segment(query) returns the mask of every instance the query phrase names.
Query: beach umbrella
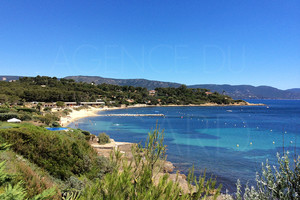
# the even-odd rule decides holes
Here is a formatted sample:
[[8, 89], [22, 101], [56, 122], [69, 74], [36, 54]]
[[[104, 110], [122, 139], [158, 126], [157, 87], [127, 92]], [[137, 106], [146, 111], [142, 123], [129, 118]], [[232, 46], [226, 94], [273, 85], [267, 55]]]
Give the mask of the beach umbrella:
[[21, 120], [14, 118], [7, 120], [7, 122], [14, 123], [20, 123], [21, 121]]

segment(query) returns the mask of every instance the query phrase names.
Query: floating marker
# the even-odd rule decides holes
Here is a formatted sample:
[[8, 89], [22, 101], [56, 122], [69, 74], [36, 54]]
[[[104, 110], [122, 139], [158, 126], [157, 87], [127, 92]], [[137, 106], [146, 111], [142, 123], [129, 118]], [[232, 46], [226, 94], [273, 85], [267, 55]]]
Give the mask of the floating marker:
[[293, 141], [290, 141], [290, 143], [293, 143]]
[[244, 128], [246, 127], [245, 125]]
[[275, 141], [273, 141], [273, 144], [275, 144]]
[[271, 132], [273, 131], [271, 130], [270, 130]]
[[252, 145], [252, 142], [250, 142], [250, 145]]
[[239, 147], [239, 144], [235, 145], [238, 147]]
[[284, 132], [287, 133], [287, 131]]

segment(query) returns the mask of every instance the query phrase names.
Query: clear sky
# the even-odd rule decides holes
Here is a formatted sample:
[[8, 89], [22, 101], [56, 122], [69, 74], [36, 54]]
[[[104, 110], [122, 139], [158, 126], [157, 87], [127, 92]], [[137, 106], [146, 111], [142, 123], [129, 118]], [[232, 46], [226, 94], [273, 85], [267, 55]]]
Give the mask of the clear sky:
[[42, 1], [0, 1], [0, 75], [17, 75], [30, 76], [43, 75], [61, 77], [72, 75], [92, 75], [113, 78], [144, 78], [154, 80], [177, 82], [187, 84], [236, 84], [267, 85], [284, 89], [300, 87], [300, 1], [260, 0], [248, 1], [244, 0], [170, 1], [165, 0], [107, 1], [64, 1], [60, 0]]

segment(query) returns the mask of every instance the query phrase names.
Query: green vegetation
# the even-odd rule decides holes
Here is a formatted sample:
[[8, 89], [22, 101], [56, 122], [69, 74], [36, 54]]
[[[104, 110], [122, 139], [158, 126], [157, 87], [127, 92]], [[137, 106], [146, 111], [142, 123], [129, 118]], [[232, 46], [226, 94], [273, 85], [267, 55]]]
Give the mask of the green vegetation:
[[[38, 77], [24, 77], [14, 82], [8, 82], [0, 81], [0, 103], [21, 104], [25, 102], [57, 102], [57, 106], [62, 107], [64, 106], [62, 102], [84, 102], [95, 101], [100, 98], [108, 105], [118, 106], [122, 104], [145, 104], [153, 105], [160, 104], [164, 105], [169, 104], [185, 105], [192, 104], [201, 104], [209, 102], [220, 104], [227, 104], [234, 103], [234, 100], [227, 96], [216, 93], [208, 94], [206, 89], [189, 89], [183, 85], [178, 88], [156, 88], [156, 93], [152, 97], [146, 88], [129, 86], [121, 86], [105, 84], [96, 85], [80, 82], [78, 83], [70, 79], [61, 79], [37, 76]], [[40, 108], [38, 105], [37, 108], [40, 112]]]
[[87, 186], [77, 199], [81, 200], [92, 199], [203, 199], [211, 197], [211, 199], [215, 199], [219, 196], [221, 187], [216, 188], [216, 182], [211, 179], [206, 180], [204, 176], [197, 179], [194, 175], [193, 170], [190, 171], [188, 180], [189, 192], [185, 193], [177, 182], [170, 181], [167, 174], [159, 176], [162, 166], [162, 162], [161, 161], [166, 159], [165, 152], [167, 147], [163, 144], [164, 134], [157, 129], [148, 134], [148, 138], [144, 148], [138, 145], [132, 147], [133, 158], [129, 161], [125, 158], [122, 155], [119, 151], [115, 151], [111, 156], [111, 161], [115, 167], [112, 172], [107, 174], [102, 181], [98, 180], [92, 184]]
[[105, 133], [100, 133], [98, 137], [98, 140], [99, 144], [103, 144], [110, 143], [110, 137]]
[[[149, 133], [145, 145], [133, 145], [131, 151], [133, 157], [127, 157], [117, 150], [112, 153], [110, 160], [98, 155], [87, 142], [88, 138], [94, 136], [88, 132], [77, 129], [71, 129], [67, 132], [63, 131], [51, 131], [27, 123], [15, 124], [0, 122], [0, 199], [15, 199], [19, 200], [28, 199], [52, 199], [56, 200], [63, 199], [81, 200], [98, 199], [216, 199], [220, 194], [221, 186], [217, 186], [216, 181], [211, 178], [206, 178], [205, 173], [199, 177], [195, 177], [193, 168], [191, 169], [187, 178], [188, 188], [184, 192], [177, 181], [171, 181], [168, 174], [163, 174], [163, 162], [166, 158], [166, 147], [163, 142], [165, 134], [157, 128]], [[278, 156], [279, 168], [272, 170], [269, 164], [263, 165], [261, 174], [257, 174], [257, 187], [247, 187], [242, 193], [239, 181], [238, 181], [235, 199], [239, 200], [244, 199], [266, 199], [299, 199], [300, 167], [300, 158], [295, 158], [292, 163], [289, 159], [287, 153], [282, 157]], [[9, 146], [5, 144], [9, 144], [10, 150], [6, 150]]]
[[261, 174], [257, 173], [256, 181], [258, 186], [256, 188], [252, 186], [250, 189], [247, 185], [243, 194], [242, 196], [240, 181], [238, 180], [237, 184], [237, 188], [236, 199], [239, 200], [245, 199], [246, 200], [254, 200], [252, 199], [263, 200], [275, 199], [286, 200], [295, 200], [300, 198], [300, 157], [295, 157], [294, 161], [291, 163], [287, 153], [282, 157], [278, 154], [277, 154], [279, 169], [273, 166], [274, 170], [272, 170], [271, 166], [266, 161], [266, 165], [262, 164], [262, 170]]
[[[6, 162], [8, 161], [3, 161], [1, 162], [0, 163], [0, 199], [5, 200], [26, 200], [24, 199], [36, 200], [57, 199], [56, 197], [55, 199], [55, 188], [53, 187], [48, 189], [47, 187], [42, 188], [40, 187], [41, 190], [39, 190], [32, 192], [32, 189], [34, 189], [38, 187], [33, 188], [33, 187], [28, 190], [24, 188], [32, 185], [26, 185], [21, 181], [14, 180], [15, 176], [6, 172]], [[0, 143], [0, 153], [3, 154], [3, 152], [7, 150], [9, 146], [4, 143]], [[37, 181], [37, 179], [33, 179], [35, 180], [30, 180], [32, 184], [34, 181], [36, 185], [41, 180]], [[26, 165], [23, 170], [27, 170]], [[40, 177], [33, 177], [35, 178], [39, 178]]]
[[12, 144], [11, 148], [17, 153], [48, 171], [53, 176], [62, 180], [66, 180], [72, 176], [77, 175], [75, 176], [86, 175], [89, 179], [99, 178], [100, 170], [98, 166], [98, 158], [97, 154], [86, 141], [85, 135], [76, 130], [70, 130], [69, 132], [49, 131], [44, 128], [34, 126], [30, 124], [23, 124], [19, 127], [4, 129], [0, 129], [0, 136], [3, 140], [5, 142]]

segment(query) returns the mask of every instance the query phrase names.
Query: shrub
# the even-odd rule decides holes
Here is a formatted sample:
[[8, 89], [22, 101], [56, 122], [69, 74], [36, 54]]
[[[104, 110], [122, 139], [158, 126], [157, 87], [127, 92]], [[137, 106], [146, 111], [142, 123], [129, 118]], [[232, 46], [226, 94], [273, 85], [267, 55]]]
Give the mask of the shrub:
[[18, 114], [14, 113], [0, 113], [0, 121], [6, 121], [12, 118], [17, 118], [20, 116]]
[[26, 113], [21, 113], [23, 114], [19, 114], [19, 118], [23, 121], [28, 121], [32, 120], [32, 116], [31, 115]]
[[64, 109], [63, 112], [66, 116], [67, 115], [73, 111], [70, 109]]
[[0, 113], [8, 113], [10, 111], [9, 108], [0, 108]]
[[46, 112], [48, 111], [51, 111], [53, 109], [50, 107], [46, 107], [42, 110]]
[[0, 129], [0, 136], [3, 140], [13, 144], [12, 149], [17, 153], [22, 155], [40, 167], [45, 169], [52, 175], [57, 178], [64, 180], [68, 179], [71, 176], [78, 175], [76, 176], [87, 174], [88, 178], [96, 178], [101, 171], [97, 158], [98, 158], [97, 152], [91, 147], [85, 139], [85, 136], [79, 131], [61, 133], [56, 131], [49, 131], [44, 128], [35, 126], [28, 124], [24, 124], [18, 128]]
[[39, 119], [40, 121], [48, 125], [49, 125], [54, 122], [59, 120], [59, 119], [56, 115], [48, 113], [44, 116], [40, 116]]
[[220, 192], [220, 187], [216, 189], [214, 180], [210, 179], [206, 181], [205, 177], [199, 177], [199, 183], [194, 175], [192, 170], [189, 175], [188, 187], [190, 188], [190, 194], [185, 194], [179, 186], [177, 182], [169, 181], [167, 173], [160, 178], [158, 184], [154, 183], [154, 179], [156, 175], [154, 167], [160, 165], [159, 159], [166, 159], [165, 154], [166, 146], [163, 144], [164, 134], [157, 129], [149, 133], [147, 141], [144, 149], [137, 145], [134, 145], [132, 149], [133, 157], [130, 163], [126, 159], [122, 159], [122, 155], [119, 151], [115, 151], [111, 156], [111, 161], [115, 166], [112, 172], [105, 175], [103, 179], [87, 186], [78, 199], [191, 199], [205, 199], [209, 197], [211, 199], [216, 199]]
[[28, 108], [24, 107], [26, 108], [21, 107], [17, 107], [16, 109], [19, 113], [20, 111], [32, 113], [35, 112], [37, 112], [37, 110], [32, 108]]
[[81, 131], [83, 134], [87, 136], [91, 135], [92, 134], [88, 131], [83, 131], [85, 130]]
[[300, 198], [300, 157], [294, 159], [294, 163], [290, 163], [290, 160], [287, 153], [281, 158], [278, 152], [277, 157], [279, 166], [279, 170], [273, 165], [273, 171], [267, 160], [266, 165], [262, 164], [262, 170], [261, 174], [257, 173], [256, 180], [257, 184], [256, 189], [253, 185], [250, 189], [247, 184], [243, 195], [242, 196], [240, 180], [238, 180], [237, 184], [237, 188], [236, 199], [239, 200], [243, 199], [247, 200], [258, 199], [256, 200], [267, 199], [265, 200], [272, 199], [295, 200]]
[[64, 107], [65, 105], [65, 103], [61, 101], [57, 101], [56, 104], [57, 107]]
[[100, 133], [98, 137], [98, 141], [101, 145], [102, 144], [110, 143], [110, 137], [105, 133]]
[[[13, 176], [4, 171], [6, 162], [4, 161], [0, 163], [0, 187], [3, 187], [5, 184], [5, 188], [0, 188], [1, 192], [0, 195], [0, 199], [7, 200], [23, 200], [28, 199], [27, 196], [32, 197], [31, 200], [41, 200], [52, 199], [52, 198], [55, 194], [55, 189], [54, 187], [47, 189], [42, 189], [42, 191], [34, 191], [35, 194], [30, 194], [30, 190], [27, 194], [27, 190], [23, 188], [22, 183], [20, 181], [15, 184], [13, 183], [14, 181], [12, 178]], [[9, 146], [5, 144], [0, 144], [0, 153], [6, 150]], [[35, 178], [37, 177], [31, 177], [32, 181], [36, 181]], [[31, 170], [30, 174], [34, 173]], [[33, 186], [36, 187], [36, 185]], [[31, 189], [33, 188], [28, 188]]]
[[52, 122], [52, 127], [60, 127], [60, 124], [59, 123], [55, 121], [56, 122]]

